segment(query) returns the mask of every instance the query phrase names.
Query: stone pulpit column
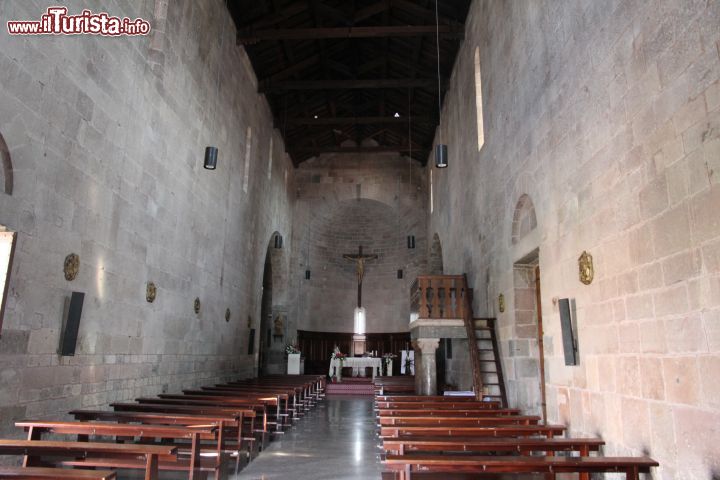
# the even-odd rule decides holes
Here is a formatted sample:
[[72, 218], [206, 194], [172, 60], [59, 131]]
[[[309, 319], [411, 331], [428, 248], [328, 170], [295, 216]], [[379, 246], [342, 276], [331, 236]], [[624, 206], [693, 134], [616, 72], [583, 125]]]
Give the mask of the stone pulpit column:
[[415, 352], [415, 358], [414, 362], [415, 368], [415, 373], [416, 395], [437, 395], [437, 389], [436, 351], [439, 345], [439, 338], [421, 338], [412, 341]]

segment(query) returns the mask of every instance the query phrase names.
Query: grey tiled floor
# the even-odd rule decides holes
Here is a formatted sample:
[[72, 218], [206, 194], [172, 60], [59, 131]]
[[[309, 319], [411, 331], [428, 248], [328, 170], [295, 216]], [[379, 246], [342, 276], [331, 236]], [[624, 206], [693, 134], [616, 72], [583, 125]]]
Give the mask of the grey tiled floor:
[[249, 465], [236, 476], [236, 480], [313, 479], [345, 479], [352, 480], [380, 478], [381, 466], [377, 457], [379, 451], [377, 447], [376, 421], [373, 409], [372, 397], [356, 397], [338, 396], [327, 398], [319, 404], [307, 415], [297, 422], [295, 426], [274, 442]]

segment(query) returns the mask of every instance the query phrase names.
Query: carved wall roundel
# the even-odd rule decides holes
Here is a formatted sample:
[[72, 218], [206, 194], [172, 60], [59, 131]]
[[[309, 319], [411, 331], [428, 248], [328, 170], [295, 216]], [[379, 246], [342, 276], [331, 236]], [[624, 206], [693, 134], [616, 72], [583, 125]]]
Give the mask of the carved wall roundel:
[[157, 292], [157, 288], [153, 281], [148, 281], [146, 287], [146, 301], [150, 303], [154, 302], [156, 298]]
[[79, 255], [72, 253], [67, 255], [64, 262], [64, 276], [67, 281], [73, 281], [77, 276], [79, 272], [80, 264]]

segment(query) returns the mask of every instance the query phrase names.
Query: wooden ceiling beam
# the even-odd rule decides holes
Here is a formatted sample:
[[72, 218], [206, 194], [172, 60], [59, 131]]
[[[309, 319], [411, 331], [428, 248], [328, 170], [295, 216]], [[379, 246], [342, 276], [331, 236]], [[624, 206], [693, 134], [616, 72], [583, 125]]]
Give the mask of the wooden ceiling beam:
[[[294, 40], [310, 40], [340, 38], [374, 38], [397, 37], [436, 36], [436, 27], [432, 25], [399, 25], [396, 26], [333, 27], [301, 28], [275, 29], [239, 29], [237, 35], [237, 44], [242, 45], [254, 44], [263, 41]], [[465, 33], [461, 25], [439, 25], [439, 32], [441, 36], [461, 39]]]
[[[432, 89], [437, 88], [437, 79], [433, 78], [423, 78], [419, 79], [407, 78], [396, 78], [392, 79], [382, 78], [377, 78], [373, 79], [354, 79], [332, 80], [327, 79], [295, 81], [265, 81], [259, 84], [258, 92], [263, 93], [276, 91], [297, 90], [327, 90], [334, 89], [338, 90], [357, 89], [380, 89], [384, 88], [388, 89], [403, 88], [428, 88]], [[447, 80], [442, 80], [443, 85], [447, 85]]]
[[[243, 28], [264, 29], [282, 22], [286, 21], [308, 9], [308, 3], [304, 0], [299, 0], [289, 5], [285, 6], [281, 11], [274, 11], [271, 13], [267, 13], [267, 5], [263, 2], [256, 7], [256, 11], [262, 11], [265, 15], [254, 21], [250, 26], [238, 27], [238, 29]], [[234, 5], [230, 10], [236, 10], [234, 14], [238, 15], [242, 11], [242, 17], [251, 18], [255, 17], [254, 11], [247, 12], [247, 11], [238, 10]]]
[[298, 155], [316, 155], [324, 153], [390, 153], [394, 152], [403, 153], [411, 151], [414, 153], [419, 152], [429, 152], [429, 148], [425, 147], [419, 148], [411, 148], [406, 144], [402, 145], [361, 146], [357, 147], [328, 146], [318, 147], [298, 147], [288, 146], [288, 150]]
[[[317, 118], [297, 117], [290, 117], [285, 119], [279, 118], [275, 120], [275, 125], [278, 126], [284, 124], [293, 126], [297, 125], [316, 126], [355, 125], [403, 124], [407, 124], [410, 119], [405, 116], [398, 117], [388, 116], [368, 116], [366, 117], [321, 117]], [[437, 119], [429, 116], [423, 116], [417, 117], [413, 116], [411, 120], [413, 124], [417, 123], [430, 124], [437, 124]]]
[[355, 12], [353, 18], [354, 23], [358, 23], [362, 21], [384, 12], [388, 11], [390, 7], [390, 0], [382, 0], [376, 3], [360, 9]]

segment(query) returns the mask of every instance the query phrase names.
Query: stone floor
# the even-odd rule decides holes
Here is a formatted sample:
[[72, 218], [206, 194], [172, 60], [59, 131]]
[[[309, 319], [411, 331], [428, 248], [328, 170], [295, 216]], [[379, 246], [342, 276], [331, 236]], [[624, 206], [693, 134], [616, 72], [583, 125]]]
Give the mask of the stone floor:
[[327, 398], [296, 424], [294, 428], [275, 441], [235, 478], [236, 480], [311, 479], [321, 480], [326, 479], [366, 480], [380, 478], [381, 466], [378, 459], [378, 439], [376, 435], [376, 421], [373, 409], [372, 397], [337, 396]]

